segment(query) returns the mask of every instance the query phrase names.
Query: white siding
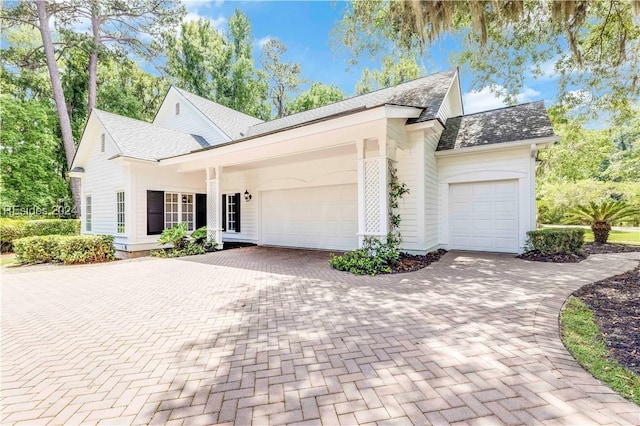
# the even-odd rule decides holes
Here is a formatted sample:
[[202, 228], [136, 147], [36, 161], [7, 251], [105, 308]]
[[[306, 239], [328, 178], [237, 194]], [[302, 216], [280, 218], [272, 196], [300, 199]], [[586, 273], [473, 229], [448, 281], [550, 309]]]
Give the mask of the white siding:
[[437, 114], [437, 116], [441, 121], [444, 124], [448, 118], [460, 116], [462, 115], [462, 102], [459, 83], [459, 77], [456, 73], [456, 78], [452, 80], [452, 84], [443, 101]]
[[527, 231], [535, 227], [532, 213], [535, 208], [532, 179], [535, 179], [533, 160], [530, 155], [530, 147], [517, 147], [507, 150], [487, 152], [477, 152], [467, 155], [457, 155], [438, 158], [439, 205], [440, 219], [439, 227], [440, 237], [440, 243], [446, 247], [449, 243], [449, 185], [456, 183], [499, 181], [516, 179], [518, 183], [518, 209], [519, 213], [518, 224], [519, 250], [523, 248]]
[[[168, 93], [163, 102], [153, 122], [154, 124], [186, 133], [198, 135], [206, 139], [210, 145], [217, 145], [230, 139], [205, 117], [185, 99], [172, 88]], [[180, 102], [180, 115], [175, 115], [175, 104]]]
[[259, 209], [262, 191], [303, 188], [334, 185], [353, 184], [357, 182], [355, 147], [354, 153], [350, 155], [343, 155], [335, 157], [289, 163], [285, 161], [280, 164], [264, 167], [244, 169], [240, 170], [231, 168], [224, 169], [222, 173], [222, 193], [243, 193], [247, 190], [251, 193], [253, 198], [247, 203], [242, 196], [241, 213], [241, 233], [225, 232], [223, 236], [225, 241], [233, 241], [260, 242], [259, 215]]
[[[84, 214], [82, 221], [82, 227], [83, 233], [95, 234], [116, 235], [116, 191], [125, 191], [125, 198], [129, 192], [125, 166], [117, 160], [109, 160], [109, 158], [117, 154], [118, 152], [112, 140], [97, 120], [91, 120], [88, 124], [83, 137], [84, 161], [78, 165], [84, 168], [85, 172], [81, 182], [82, 200], [86, 200], [86, 196], [92, 196], [92, 228], [91, 232], [85, 232], [86, 227]], [[101, 136], [104, 132], [105, 136], [105, 152], [101, 152]], [[117, 236], [116, 241], [127, 241], [125, 236]], [[129, 216], [127, 216], [127, 226]]]
[[435, 248], [438, 244], [439, 234], [438, 186], [438, 170], [435, 155], [434, 155], [439, 139], [439, 134], [433, 134], [425, 137], [424, 156], [424, 205], [423, 210], [425, 225], [425, 247], [427, 250]]
[[177, 172], [175, 167], [161, 167], [156, 164], [131, 163], [131, 191], [134, 195], [133, 199], [135, 215], [132, 219], [132, 224], [135, 228], [132, 235], [131, 244], [141, 244], [148, 245], [157, 241], [159, 235], [147, 235], [147, 191], [152, 190], [156, 191], [206, 194], [205, 171], [200, 172], [182, 173]]
[[408, 250], [420, 250], [418, 230], [420, 218], [420, 214], [419, 197], [420, 193], [419, 188], [421, 181], [419, 171], [420, 154], [423, 148], [417, 143], [410, 141], [407, 145], [405, 149], [398, 149], [396, 155], [397, 163], [395, 164], [399, 183], [405, 183], [409, 191], [399, 202], [399, 207], [398, 212], [401, 218], [400, 231], [402, 238], [401, 247]]

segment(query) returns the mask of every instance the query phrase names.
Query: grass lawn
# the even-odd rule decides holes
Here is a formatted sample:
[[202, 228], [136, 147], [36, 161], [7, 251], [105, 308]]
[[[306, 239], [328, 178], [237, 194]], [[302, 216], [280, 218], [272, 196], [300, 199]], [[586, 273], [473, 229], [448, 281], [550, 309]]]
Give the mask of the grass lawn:
[[610, 357], [598, 327], [595, 322], [593, 312], [579, 299], [575, 297], [570, 297], [561, 314], [561, 324], [562, 340], [567, 348], [581, 365], [592, 374], [628, 400], [640, 405], [640, 376], [620, 365], [618, 361]]
[[[631, 244], [640, 245], [640, 231], [628, 231], [612, 230], [609, 235], [608, 241], [609, 243], [626, 244]], [[594, 238], [592, 231], [588, 228], [585, 233], [585, 242], [593, 242]]]
[[[612, 230], [609, 235], [608, 242], [609, 243], [625, 244], [640, 245], [640, 231], [622, 230]], [[585, 242], [594, 242], [594, 237], [592, 231], [588, 228], [584, 228], [585, 230]], [[551, 226], [554, 228], [562, 228], [562, 226]], [[543, 228], [552, 227], [547, 225], [543, 225]]]
[[8, 266], [12, 264], [16, 263], [14, 254], [4, 254], [4, 252], [0, 258], [0, 267]]

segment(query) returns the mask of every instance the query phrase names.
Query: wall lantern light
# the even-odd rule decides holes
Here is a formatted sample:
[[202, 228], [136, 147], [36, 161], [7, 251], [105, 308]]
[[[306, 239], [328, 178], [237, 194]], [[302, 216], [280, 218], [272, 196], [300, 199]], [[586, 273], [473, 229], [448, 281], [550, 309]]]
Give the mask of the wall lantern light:
[[245, 201], [248, 202], [252, 199], [252, 195], [247, 191], [249, 190], [245, 190], [244, 195]]

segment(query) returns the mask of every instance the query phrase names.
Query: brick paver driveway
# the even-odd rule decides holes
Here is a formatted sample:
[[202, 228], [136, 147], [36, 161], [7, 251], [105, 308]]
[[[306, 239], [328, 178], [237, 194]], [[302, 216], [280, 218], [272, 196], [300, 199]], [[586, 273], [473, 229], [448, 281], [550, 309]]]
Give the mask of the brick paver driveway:
[[381, 277], [356, 277], [328, 268], [327, 253], [259, 248], [246, 248], [181, 260], [146, 259], [91, 266], [23, 268], [2, 273], [2, 423], [55, 424], [101, 423], [122, 424], [206, 424], [232, 422], [243, 425], [306, 422], [310, 424], [367, 423], [389, 424], [488, 423], [640, 424], [640, 408], [623, 400], [579, 368], [558, 341], [557, 313], [567, 294], [582, 285], [635, 267], [639, 253], [593, 256], [578, 265], [531, 264], [505, 255], [449, 253], [439, 262], [419, 272]]

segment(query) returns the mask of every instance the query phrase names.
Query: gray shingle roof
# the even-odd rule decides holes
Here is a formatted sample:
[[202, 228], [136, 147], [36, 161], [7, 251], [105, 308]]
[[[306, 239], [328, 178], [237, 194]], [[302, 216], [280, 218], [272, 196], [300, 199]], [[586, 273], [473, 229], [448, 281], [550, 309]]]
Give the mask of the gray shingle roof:
[[539, 101], [530, 103], [462, 116], [449, 118], [446, 123], [446, 127], [441, 136], [437, 149], [439, 151], [519, 141], [544, 137], [554, 136], [554, 132], [545, 107], [543, 101]]
[[232, 140], [239, 139], [247, 135], [248, 128], [252, 126], [264, 122], [256, 118], [191, 93], [173, 86], [174, 88], [215, 124]]
[[433, 74], [391, 87], [358, 96], [317, 108], [259, 124], [253, 125], [249, 130], [248, 136], [256, 136], [298, 126], [311, 122], [318, 121], [334, 116], [347, 113], [353, 111], [385, 105], [393, 105], [415, 107], [425, 109], [420, 117], [410, 122], [426, 121], [435, 118], [454, 77], [457, 70], [454, 69]]
[[157, 160], [182, 154], [202, 148], [201, 142], [192, 135], [154, 125], [150, 123], [121, 116], [93, 108], [93, 112], [103, 125], [122, 155], [145, 160]]

